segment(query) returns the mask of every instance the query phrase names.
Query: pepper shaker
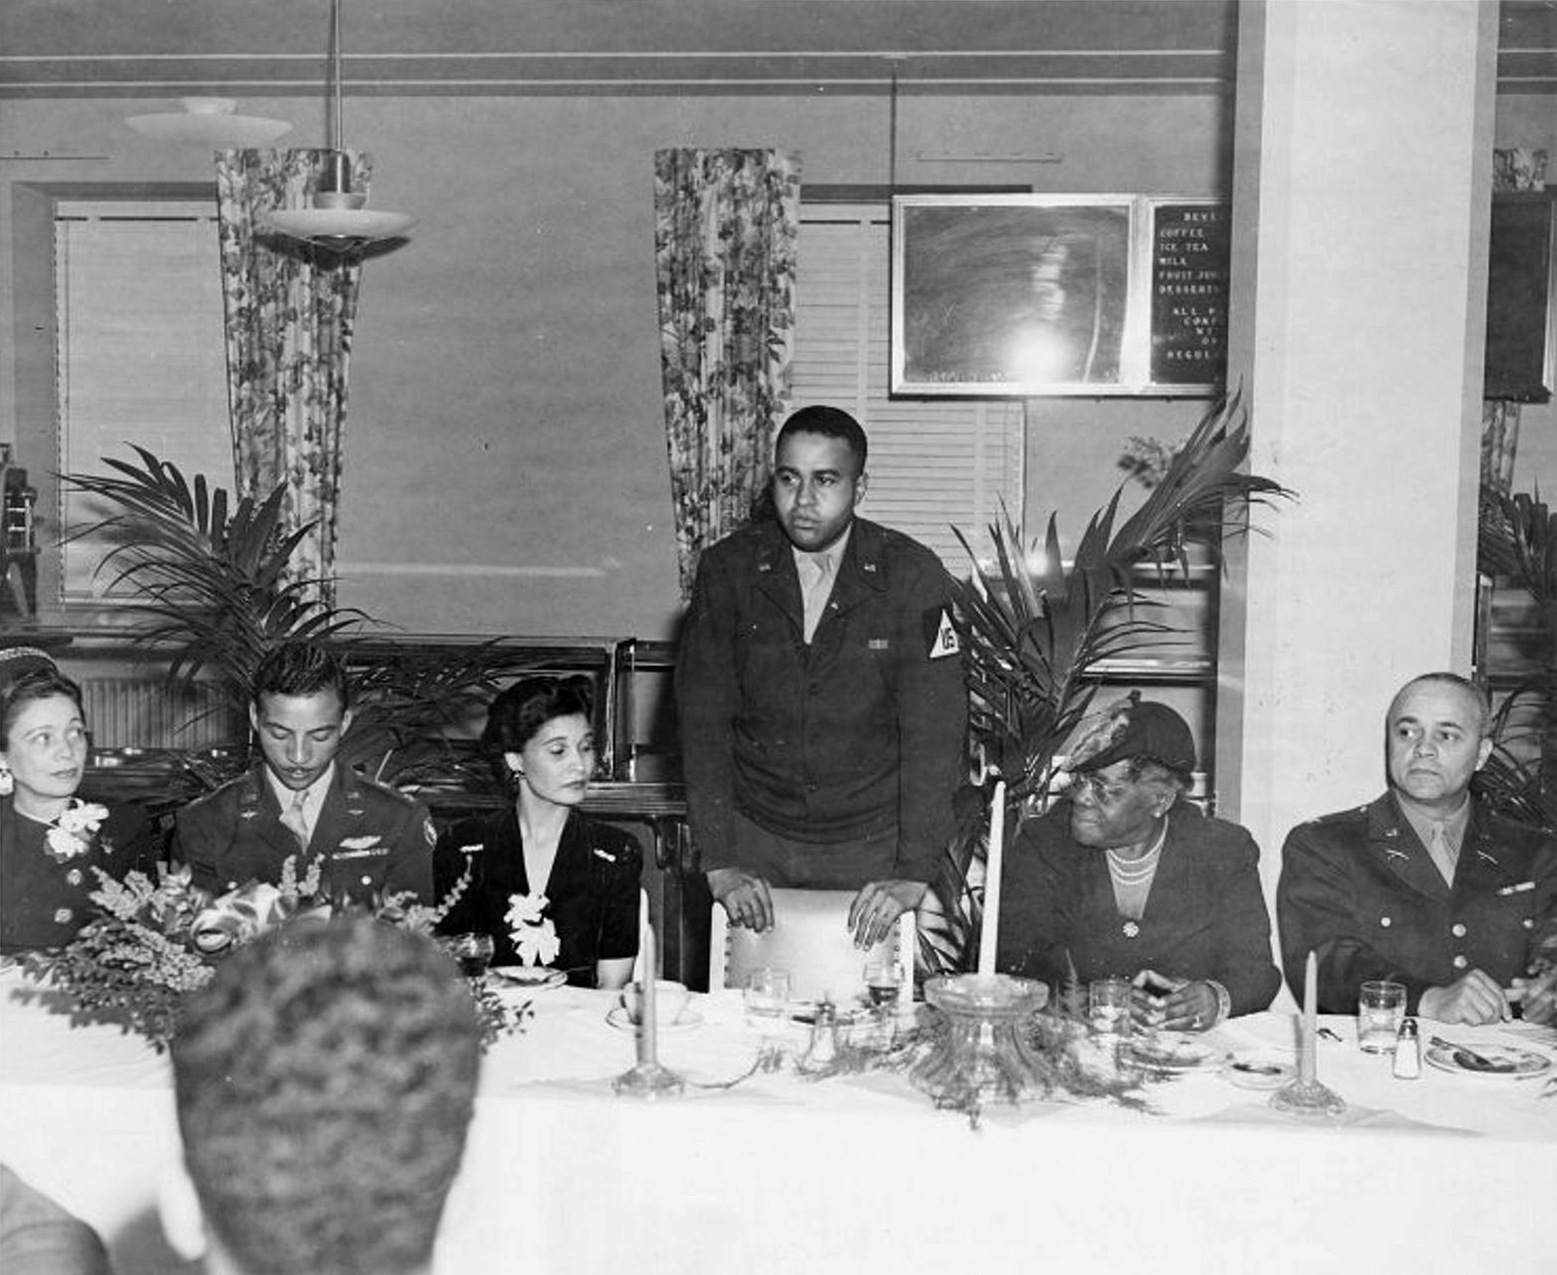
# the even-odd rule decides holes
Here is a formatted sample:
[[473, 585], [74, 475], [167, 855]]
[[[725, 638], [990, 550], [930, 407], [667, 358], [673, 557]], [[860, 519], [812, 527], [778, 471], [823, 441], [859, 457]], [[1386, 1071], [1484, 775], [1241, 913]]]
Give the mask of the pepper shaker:
[[1420, 1045], [1417, 1022], [1414, 1018], [1406, 1017], [1402, 1022], [1398, 1032], [1392, 1067], [1393, 1075], [1400, 1079], [1418, 1079], [1421, 1074], [1421, 1064]]

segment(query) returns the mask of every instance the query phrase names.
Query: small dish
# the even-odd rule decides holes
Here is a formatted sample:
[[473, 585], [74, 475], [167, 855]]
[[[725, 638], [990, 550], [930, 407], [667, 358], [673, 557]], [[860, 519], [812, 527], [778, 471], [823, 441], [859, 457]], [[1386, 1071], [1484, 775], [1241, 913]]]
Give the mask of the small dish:
[[1462, 1049], [1431, 1046], [1423, 1054], [1430, 1065], [1440, 1070], [1462, 1075], [1509, 1079], [1523, 1079], [1542, 1075], [1553, 1067], [1553, 1060], [1533, 1051], [1510, 1046], [1477, 1044], [1474, 1049], [1487, 1065], [1476, 1061]]
[[564, 985], [567, 980], [564, 971], [543, 967], [516, 966], [493, 967], [488, 971], [490, 975], [530, 991], [541, 991]]
[[[682, 1031], [700, 1026], [704, 1020], [698, 1011], [689, 1008], [683, 1011], [678, 1018], [670, 1022], [662, 1022], [658, 1025], [660, 1031]], [[629, 1032], [636, 1032], [637, 1026], [628, 1016], [624, 1007], [618, 1005], [608, 1012], [606, 1019], [607, 1023], [616, 1029]]]
[[1254, 1090], [1273, 1090], [1280, 1087], [1294, 1076], [1294, 1069], [1291, 1065], [1257, 1058], [1232, 1058], [1227, 1061], [1223, 1070], [1224, 1078], [1237, 1087]]

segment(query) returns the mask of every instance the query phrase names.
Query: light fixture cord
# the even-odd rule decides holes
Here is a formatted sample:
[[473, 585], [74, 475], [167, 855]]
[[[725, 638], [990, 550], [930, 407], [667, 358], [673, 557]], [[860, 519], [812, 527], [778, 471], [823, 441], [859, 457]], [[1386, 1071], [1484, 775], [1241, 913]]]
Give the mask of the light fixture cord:
[[331, 135], [329, 145], [331, 150], [339, 151], [343, 149], [342, 136], [342, 102], [343, 96], [340, 21], [340, 0], [332, 0], [331, 63], [333, 74], [333, 106]]
[[889, 197], [895, 191], [896, 183], [898, 117], [898, 72], [895, 60], [891, 66], [889, 104], [889, 163], [888, 186]]

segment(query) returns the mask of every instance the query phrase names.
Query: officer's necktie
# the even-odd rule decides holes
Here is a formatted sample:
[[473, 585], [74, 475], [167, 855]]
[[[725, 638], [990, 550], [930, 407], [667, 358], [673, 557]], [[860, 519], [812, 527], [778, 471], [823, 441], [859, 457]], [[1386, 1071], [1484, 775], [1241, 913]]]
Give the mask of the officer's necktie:
[[804, 608], [804, 638], [807, 643], [811, 641], [831, 592], [832, 582], [832, 566], [830, 554], [808, 554], [803, 560], [807, 567], [802, 584], [802, 592]]
[[1431, 825], [1427, 847], [1429, 855], [1447, 884], [1452, 885], [1458, 857], [1458, 853], [1449, 843], [1442, 821], [1434, 821]]
[[310, 840], [304, 806], [306, 795], [306, 789], [293, 792], [291, 804], [281, 814], [281, 823], [292, 831], [298, 842], [300, 850], [306, 852]]

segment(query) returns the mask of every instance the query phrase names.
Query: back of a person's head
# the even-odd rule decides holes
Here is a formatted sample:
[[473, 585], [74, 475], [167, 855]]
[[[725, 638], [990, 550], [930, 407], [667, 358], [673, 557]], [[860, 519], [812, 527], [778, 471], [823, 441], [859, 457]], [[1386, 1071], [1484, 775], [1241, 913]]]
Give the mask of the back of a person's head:
[[171, 1049], [177, 1107], [187, 1168], [211, 1233], [246, 1275], [393, 1275], [427, 1268], [447, 1193], [461, 1161], [479, 1072], [479, 1033], [473, 1003], [455, 966], [429, 939], [365, 918], [297, 922], [273, 931], [225, 959], [210, 984], [191, 996]]

